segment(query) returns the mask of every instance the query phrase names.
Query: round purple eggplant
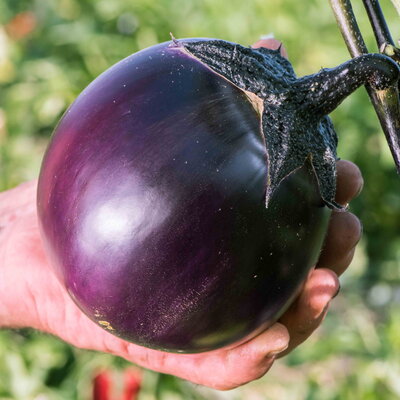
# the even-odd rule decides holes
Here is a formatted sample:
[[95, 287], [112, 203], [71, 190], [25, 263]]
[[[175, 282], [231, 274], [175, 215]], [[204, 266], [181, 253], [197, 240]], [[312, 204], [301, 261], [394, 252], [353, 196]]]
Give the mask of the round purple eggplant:
[[274, 323], [292, 302], [317, 259], [324, 239], [331, 209], [339, 206], [334, 202], [335, 186], [336, 136], [327, 114], [350, 93], [373, 76], [375, 84], [384, 87], [399, 71], [390, 59], [379, 55], [362, 56], [336, 68], [298, 79], [289, 62], [273, 50], [248, 48], [220, 40], [192, 39], [167, 42], [139, 52], [123, 60], [105, 72], [86, 88], [64, 115], [55, 131], [43, 162], [38, 189], [38, 213], [45, 246], [61, 280], [76, 303], [93, 321], [117, 336], [140, 345], [172, 352], [203, 352], [247, 339]]

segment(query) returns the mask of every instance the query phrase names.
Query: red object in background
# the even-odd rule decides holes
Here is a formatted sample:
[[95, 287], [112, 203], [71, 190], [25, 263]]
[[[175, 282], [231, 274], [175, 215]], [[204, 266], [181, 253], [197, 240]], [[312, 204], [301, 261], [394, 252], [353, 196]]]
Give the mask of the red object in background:
[[130, 369], [124, 370], [124, 389], [121, 400], [136, 400], [141, 387], [141, 383], [142, 379], [141, 374], [138, 370]]
[[13, 17], [6, 25], [5, 28], [7, 33], [11, 38], [15, 40], [19, 40], [24, 38], [34, 31], [37, 25], [37, 20], [35, 16], [32, 12], [22, 12]]
[[113, 392], [113, 378], [111, 372], [107, 370], [101, 372], [96, 375], [93, 380], [93, 400], [136, 400], [141, 387], [142, 377], [140, 371], [133, 369], [126, 369], [123, 374], [123, 385], [122, 394], [119, 396], [114, 396], [112, 392]]
[[110, 396], [111, 378], [109, 372], [105, 371], [96, 375], [93, 381], [93, 400], [110, 400]]

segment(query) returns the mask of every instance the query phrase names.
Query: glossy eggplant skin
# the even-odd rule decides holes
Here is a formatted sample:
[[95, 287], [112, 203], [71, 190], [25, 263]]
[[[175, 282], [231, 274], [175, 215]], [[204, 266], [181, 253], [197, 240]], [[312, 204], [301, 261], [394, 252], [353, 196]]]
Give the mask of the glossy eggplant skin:
[[182, 50], [165, 43], [132, 55], [109, 69], [86, 88], [65, 114], [55, 131], [43, 162], [38, 189], [38, 207], [40, 226], [46, 248], [61, 280], [76, 303], [89, 317], [111, 333], [140, 345], [172, 352], [204, 352], [246, 339], [275, 322], [293, 300], [318, 257], [326, 231], [330, 211], [322, 202], [313, 168], [308, 163], [288, 176], [279, 186], [266, 208], [265, 201], [267, 182], [267, 145], [260, 127], [260, 117], [243, 91]]

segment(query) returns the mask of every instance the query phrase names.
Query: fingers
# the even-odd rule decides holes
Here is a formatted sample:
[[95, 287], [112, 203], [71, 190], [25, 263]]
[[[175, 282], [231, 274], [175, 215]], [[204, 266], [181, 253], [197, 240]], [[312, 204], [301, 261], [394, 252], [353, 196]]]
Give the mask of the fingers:
[[358, 167], [353, 163], [349, 161], [345, 160], [341, 160], [337, 162], [337, 184], [335, 200], [340, 204], [345, 205], [347, 204], [361, 192], [364, 182], [360, 171]]
[[330, 268], [339, 275], [341, 275], [350, 263], [354, 252], [354, 248], [360, 239], [362, 232], [362, 227], [360, 222], [356, 216], [348, 212], [338, 212], [334, 211], [331, 218], [324, 246], [317, 265], [318, 268]]
[[283, 57], [288, 58], [288, 54], [286, 49], [280, 41], [272, 38], [267, 38], [269, 39], [262, 39], [258, 40], [255, 44], [252, 45], [253, 48], [258, 48], [263, 47], [275, 50], [280, 49], [280, 53]]
[[184, 379], [219, 390], [229, 390], [259, 378], [263, 376], [273, 364], [276, 356], [288, 346], [289, 338], [287, 330], [282, 324], [276, 323], [272, 327], [255, 338], [234, 348], [218, 350], [200, 354], [171, 354], [142, 348], [132, 344], [128, 344], [127, 353], [121, 355], [127, 359], [148, 368], [161, 372], [175, 375]]
[[[319, 325], [324, 318], [331, 300], [338, 293], [339, 287], [338, 276], [342, 274], [351, 262], [354, 254], [354, 249], [361, 236], [362, 230], [361, 224], [357, 217], [346, 211], [333, 211], [324, 246], [317, 265], [318, 269], [314, 270], [306, 282], [302, 292], [298, 298], [280, 320], [287, 328], [291, 337], [288, 349], [282, 355], [286, 354], [306, 340]], [[356, 165], [348, 161], [337, 161], [337, 183], [336, 200], [339, 204], [346, 205], [361, 191], [363, 184], [361, 173]]]
[[279, 356], [282, 356], [288, 353], [308, 338], [312, 333], [320, 324], [325, 316], [331, 300], [337, 293], [339, 289], [339, 282], [335, 273], [328, 269], [318, 269], [312, 271], [300, 295], [279, 321], [287, 327], [290, 337], [290, 342], [288, 348]]
[[[354, 254], [354, 248], [360, 239], [362, 232], [362, 226], [357, 217], [349, 212], [343, 211], [333, 211], [325, 241], [317, 266], [319, 268], [329, 268], [339, 275], [344, 272], [351, 262]], [[358, 195], [363, 186], [363, 179], [360, 171], [356, 165], [349, 161], [342, 160], [337, 162], [337, 182], [336, 201], [341, 204], [345, 205]]]

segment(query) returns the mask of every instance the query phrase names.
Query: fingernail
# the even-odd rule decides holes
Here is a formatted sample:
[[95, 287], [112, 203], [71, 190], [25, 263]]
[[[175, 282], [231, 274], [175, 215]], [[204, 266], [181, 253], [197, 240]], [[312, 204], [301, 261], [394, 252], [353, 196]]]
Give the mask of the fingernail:
[[273, 359], [277, 357], [278, 355], [285, 351], [288, 347], [287, 345], [286, 347], [279, 350], [274, 351], [267, 354], [265, 358], [268, 359]]
[[274, 349], [274, 350], [267, 353], [265, 357], [266, 358], [274, 358], [276, 357], [287, 349], [289, 345], [289, 343], [286, 343], [285, 345], [278, 349]]
[[[287, 328], [283, 324], [279, 323], [275, 323], [275, 324], [257, 338], [259, 338], [260, 345], [259, 350], [265, 354], [265, 358], [272, 358], [286, 350], [288, 348], [290, 339], [289, 334]], [[264, 334], [268, 337], [266, 342]]]

